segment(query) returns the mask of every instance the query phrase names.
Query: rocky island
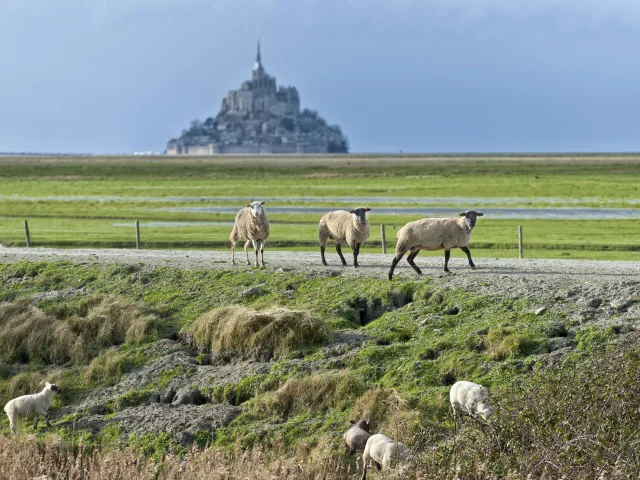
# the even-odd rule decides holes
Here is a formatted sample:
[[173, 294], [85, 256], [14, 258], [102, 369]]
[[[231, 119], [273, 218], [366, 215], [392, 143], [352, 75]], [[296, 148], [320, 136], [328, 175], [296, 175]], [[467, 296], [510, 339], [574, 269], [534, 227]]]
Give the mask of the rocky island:
[[276, 79], [265, 71], [261, 58], [260, 46], [258, 42], [257, 53], [250, 80], [244, 81], [239, 89], [230, 91], [222, 101], [219, 113], [214, 117], [207, 118], [204, 122], [197, 120], [192, 121], [190, 128], [184, 130], [179, 138], [172, 139], [167, 143], [166, 155], [262, 154], [331, 153], [348, 153], [348, 142], [338, 125], [330, 125], [315, 111], [308, 109], [300, 109], [300, 98], [297, 88], [293, 86], [277, 86]]

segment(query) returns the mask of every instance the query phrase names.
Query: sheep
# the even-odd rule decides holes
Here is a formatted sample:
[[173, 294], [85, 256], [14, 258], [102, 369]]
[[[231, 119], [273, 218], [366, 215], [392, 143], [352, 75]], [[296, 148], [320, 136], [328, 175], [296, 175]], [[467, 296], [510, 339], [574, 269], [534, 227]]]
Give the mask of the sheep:
[[396, 466], [408, 457], [409, 453], [408, 449], [404, 444], [397, 442], [382, 434], [375, 434], [368, 438], [363, 455], [363, 471], [362, 480], [366, 480], [366, 475], [368, 464], [372, 463], [380, 470], [387, 472], [392, 466]]
[[42, 391], [36, 394], [24, 395], [11, 400], [4, 406], [4, 410], [8, 417], [10, 422], [10, 428], [13, 435], [17, 434], [17, 425], [19, 417], [26, 417], [35, 415], [34, 431], [37, 427], [40, 415], [44, 417], [47, 426], [51, 427], [48, 415], [48, 410], [52, 402], [55, 395], [62, 392], [61, 388], [54, 384], [46, 382]]
[[487, 388], [479, 384], [467, 381], [458, 381], [450, 388], [450, 401], [455, 419], [461, 414], [465, 414], [474, 418], [479, 416], [486, 420], [493, 414], [493, 408], [490, 402], [489, 395]]
[[421, 249], [432, 251], [444, 248], [445, 258], [444, 271], [449, 272], [448, 265], [451, 248], [460, 248], [468, 256], [469, 266], [473, 269], [477, 268], [472, 260], [470, 252], [467, 246], [476, 223], [476, 218], [485, 214], [471, 210], [459, 214], [460, 218], [427, 218], [408, 223], [397, 232], [397, 242], [395, 256], [392, 262], [388, 275], [390, 281], [395, 268], [407, 250], [411, 252], [406, 260], [418, 274], [422, 273], [419, 267], [414, 263], [414, 259]]
[[353, 426], [348, 429], [343, 436], [345, 446], [350, 456], [357, 451], [364, 451], [367, 441], [371, 437], [370, 430], [370, 420], [361, 420], [356, 423], [354, 419], [349, 421]]
[[264, 245], [265, 241], [269, 235], [269, 222], [266, 211], [263, 207], [266, 201], [259, 202], [255, 201], [247, 205], [236, 214], [233, 228], [230, 235], [231, 247], [231, 264], [235, 266], [235, 246], [239, 239], [246, 239], [244, 249], [246, 256], [247, 265], [251, 265], [248, 254], [248, 246], [251, 241], [254, 247], [256, 259], [256, 266], [258, 266], [258, 253], [260, 250], [261, 258], [261, 265], [265, 267], [264, 258]]
[[366, 216], [366, 212], [370, 211], [370, 208], [360, 207], [348, 212], [344, 210], [340, 210], [329, 212], [322, 217], [319, 223], [318, 232], [322, 262], [323, 266], [328, 266], [325, 257], [325, 249], [327, 241], [330, 238], [336, 242], [336, 250], [344, 266], [348, 265], [342, 253], [341, 245], [346, 242], [353, 251], [354, 261], [354, 269], [359, 266], [357, 260], [361, 245], [369, 238], [370, 232], [370, 228]]

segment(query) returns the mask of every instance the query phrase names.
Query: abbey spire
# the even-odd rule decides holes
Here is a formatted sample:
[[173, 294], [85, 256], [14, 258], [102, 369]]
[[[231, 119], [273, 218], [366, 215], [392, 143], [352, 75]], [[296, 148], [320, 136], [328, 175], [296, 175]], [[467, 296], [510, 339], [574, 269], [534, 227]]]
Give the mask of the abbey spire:
[[257, 47], [256, 61], [253, 68], [253, 72], [260, 74], [260, 75], [264, 73], [264, 68], [261, 62], [260, 40], [258, 40]]

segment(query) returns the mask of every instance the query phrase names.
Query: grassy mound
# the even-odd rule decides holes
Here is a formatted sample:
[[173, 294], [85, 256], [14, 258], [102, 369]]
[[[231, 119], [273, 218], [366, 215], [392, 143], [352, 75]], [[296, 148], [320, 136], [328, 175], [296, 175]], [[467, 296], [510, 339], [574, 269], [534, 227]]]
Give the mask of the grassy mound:
[[215, 309], [200, 316], [192, 326], [190, 331], [193, 337], [193, 342], [200, 351], [212, 353], [226, 359], [233, 358], [268, 360], [272, 358], [280, 358], [301, 347], [327, 342], [330, 337], [330, 329], [324, 321], [314, 317], [306, 310], [290, 310], [286, 308], [275, 308], [263, 311], [257, 311], [240, 306], [229, 306]]
[[0, 360], [8, 363], [17, 362], [21, 363], [38, 362], [49, 364], [64, 364], [68, 362], [82, 364], [93, 358], [103, 349], [126, 342], [136, 344], [155, 338], [158, 333], [160, 325], [159, 319], [144, 308], [130, 301], [109, 297], [92, 299], [85, 315], [75, 313], [67, 317], [60, 318], [24, 301], [8, 302], [0, 304]]

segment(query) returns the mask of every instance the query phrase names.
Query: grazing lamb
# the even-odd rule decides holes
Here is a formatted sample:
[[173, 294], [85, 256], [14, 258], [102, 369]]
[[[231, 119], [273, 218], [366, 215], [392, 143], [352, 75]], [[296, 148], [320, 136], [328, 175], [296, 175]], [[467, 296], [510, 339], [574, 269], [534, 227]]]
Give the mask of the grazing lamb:
[[370, 211], [370, 208], [359, 207], [349, 212], [342, 210], [333, 211], [326, 214], [322, 217], [319, 223], [318, 230], [322, 262], [323, 266], [328, 266], [325, 257], [325, 249], [328, 238], [336, 241], [336, 250], [344, 266], [348, 265], [342, 253], [341, 246], [345, 242], [353, 250], [354, 262], [354, 267], [358, 267], [357, 257], [358, 257], [361, 245], [369, 238], [370, 232], [370, 228], [366, 216], [366, 212]]
[[48, 410], [52, 402], [55, 395], [63, 392], [57, 385], [46, 382], [44, 389], [40, 392], [36, 394], [24, 395], [11, 400], [5, 405], [4, 409], [10, 421], [10, 428], [13, 435], [17, 434], [17, 425], [19, 417], [24, 417], [35, 416], [34, 429], [37, 428], [39, 417], [43, 416], [49, 428], [51, 425], [48, 416]]
[[261, 265], [265, 267], [264, 258], [264, 245], [265, 241], [269, 235], [269, 222], [266, 211], [263, 207], [265, 201], [259, 202], [255, 201], [247, 205], [238, 212], [235, 218], [234, 226], [230, 235], [231, 247], [232, 252], [231, 263], [235, 265], [235, 246], [239, 239], [246, 239], [244, 249], [246, 256], [247, 265], [251, 265], [248, 254], [248, 247], [250, 242], [252, 242], [255, 250], [256, 262], [256, 266], [258, 266], [258, 251], [261, 255]]
[[370, 420], [359, 420], [357, 423], [353, 420], [349, 421], [353, 426], [346, 431], [343, 437], [345, 446], [350, 456], [357, 451], [364, 451], [367, 441], [371, 437], [370, 430]]
[[476, 268], [472, 260], [470, 252], [467, 246], [476, 223], [476, 218], [485, 214], [470, 210], [459, 214], [460, 218], [427, 218], [408, 223], [397, 232], [397, 242], [395, 256], [392, 262], [388, 275], [390, 281], [396, 266], [406, 252], [410, 251], [407, 261], [418, 274], [422, 273], [419, 267], [414, 263], [414, 259], [421, 249], [432, 251], [444, 248], [445, 256], [444, 272], [449, 272], [448, 265], [451, 248], [459, 248], [466, 253], [471, 268]]
[[385, 472], [399, 464], [408, 457], [409, 453], [408, 449], [403, 443], [397, 442], [382, 434], [374, 434], [367, 441], [363, 455], [363, 471], [362, 480], [366, 480], [366, 474], [369, 463], [373, 463], [377, 468]]
[[493, 414], [493, 408], [490, 402], [489, 393], [486, 387], [469, 381], [458, 381], [450, 388], [450, 402], [456, 419], [460, 414], [465, 414], [474, 417], [479, 416], [486, 420]]

